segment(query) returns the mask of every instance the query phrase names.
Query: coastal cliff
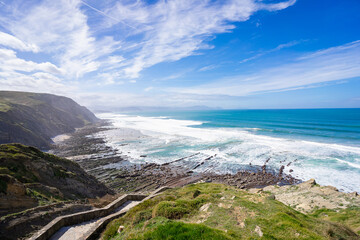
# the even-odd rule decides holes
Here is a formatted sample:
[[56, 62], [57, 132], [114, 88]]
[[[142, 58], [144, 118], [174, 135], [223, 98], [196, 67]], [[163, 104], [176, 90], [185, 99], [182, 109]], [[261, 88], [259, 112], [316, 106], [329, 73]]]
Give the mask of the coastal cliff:
[[2, 144], [0, 147], [0, 211], [4, 213], [46, 204], [60, 202], [66, 200], [73, 200], [85, 198], [92, 198], [101, 197], [109, 193], [113, 193], [106, 186], [99, 182], [92, 176], [88, 175], [78, 164], [72, 161], [49, 154], [43, 152], [33, 147], [26, 146], [19, 144]]
[[32, 93], [24, 92], [0, 91], [0, 144], [7, 143], [20, 143], [33, 146], [42, 149], [49, 149], [52, 142], [51, 138], [57, 135], [72, 132], [77, 128], [83, 127], [87, 124], [97, 122], [98, 120], [93, 113], [86, 108], [81, 106], [71, 99], [66, 97], [49, 94]]

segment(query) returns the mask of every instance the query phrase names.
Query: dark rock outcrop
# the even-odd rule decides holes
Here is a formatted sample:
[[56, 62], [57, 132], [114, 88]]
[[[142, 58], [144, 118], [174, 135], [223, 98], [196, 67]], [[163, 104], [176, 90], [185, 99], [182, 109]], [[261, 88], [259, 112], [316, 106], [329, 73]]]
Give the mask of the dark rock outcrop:
[[96, 180], [94, 177], [88, 174], [76, 163], [69, 160], [45, 153], [33, 147], [26, 146], [19, 144], [2, 144], [0, 147], [0, 212], [4, 213], [8, 213], [17, 209], [33, 207], [39, 204], [43, 204], [62, 201], [64, 200], [101, 197], [109, 193], [114, 193], [104, 185]]
[[5, 91], [0, 91], [0, 144], [7, 143], [20, 143], [33, 146], [42, 149], [49, 149], [52, 142], [51, 138], [57, 135], [72, 132], [77, 128], [82, 127], [87, 124], [98, 121], [94, 114], [84, 107], [78, 104], [70, 98], [48, 94]]

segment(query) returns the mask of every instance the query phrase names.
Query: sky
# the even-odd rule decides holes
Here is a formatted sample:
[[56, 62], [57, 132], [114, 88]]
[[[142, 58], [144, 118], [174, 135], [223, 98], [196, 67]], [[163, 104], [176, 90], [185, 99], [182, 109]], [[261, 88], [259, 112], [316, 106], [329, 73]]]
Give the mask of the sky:
[[69, 97], [93, 110], [112, 109], [137, 106], [150, 107], [181, 107], [202, 106], [234, 109], [311, 108], [360, 108], [360, 0], [159, 0], [56, 0], [0, 0], [0, 90], [9, 90], [51, 93]]

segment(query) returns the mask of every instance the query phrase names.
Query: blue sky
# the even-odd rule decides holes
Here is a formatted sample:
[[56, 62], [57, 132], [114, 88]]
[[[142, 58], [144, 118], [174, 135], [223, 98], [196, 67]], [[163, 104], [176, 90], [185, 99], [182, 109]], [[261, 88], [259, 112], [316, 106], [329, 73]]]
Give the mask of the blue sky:
[[204, 106], [228, 108], [301, 108], [360, 107], [360, 2], [356, 0], [289, 0], [196, 0], [139, 1], [131, 0], [83, 0], [36, 0], [32, 1], [18, 0], [0, 0], [0, 89], [45, 92], [68, 96], [93, 109], [135, 106], [162, 106], [169, 107]]

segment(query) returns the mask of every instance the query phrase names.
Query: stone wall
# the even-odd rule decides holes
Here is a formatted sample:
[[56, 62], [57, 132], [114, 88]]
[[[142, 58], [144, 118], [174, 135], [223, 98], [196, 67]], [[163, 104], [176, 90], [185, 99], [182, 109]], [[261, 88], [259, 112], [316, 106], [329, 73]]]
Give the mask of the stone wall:
[[39, 231], [33, 236], [28, 240], [45, 240], [50, 238], [54, 234], [61, 228], [65, 226], [69, 226], [89, 221], [93, 219], [100, 218], [109, 215], [126, 202], [129, 201], [140, 201], [147, 197], [146, 195], [134, 194], [128, 194], [130, 195], [125, 195], [119, 198], [111, 203], [105, 207], [100, 209], [96, 209], [79, 213], [58, 217], [56, 218]]
[[[93, 240], [98, 239], [98, 238], [101, 233], [105, 228], [112, 220], [120, 217], [125, 214], [127, 213], [125, 212], [121, 212], [122, 211], [109, 215], [103, 219], [103, 221], [98, 224], [91, 229], [90, 234], [86, 236], [83, 240]], [[170, 188], [171, 187], [165, 186], [158, 189], [153, 192], [148, 196], [142, 200], [142, 202], [147, 200], [156, 196], [162, 192]]]
[[64, 226], [69, 226], [77, 224], [99, 218], [105, 218], [100, 223], [93, 227], [89, 233], [90, 234], [83, 239], [85, 240], [96, 239], [109, 222], [114, 219], [117, 218], [126, 213], [126, 212], [114, 212], [115, 210], [128, 201], [145, 201], [153, 197], [170, 188], [171, 187], [165, 186], [156, 190], [149, 195], [133, 194], [125, 195], [115, 200], [104, 208], [92, 210], [74, 214], [58, 217], [53, 220], [29, 239], [30, 240], [46, 240], [48, 239]]

